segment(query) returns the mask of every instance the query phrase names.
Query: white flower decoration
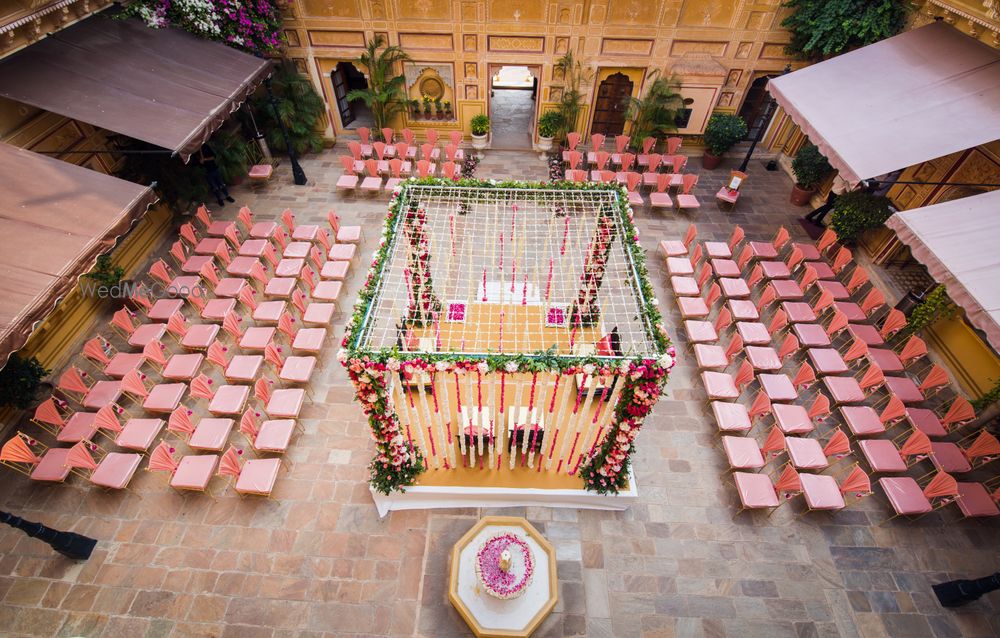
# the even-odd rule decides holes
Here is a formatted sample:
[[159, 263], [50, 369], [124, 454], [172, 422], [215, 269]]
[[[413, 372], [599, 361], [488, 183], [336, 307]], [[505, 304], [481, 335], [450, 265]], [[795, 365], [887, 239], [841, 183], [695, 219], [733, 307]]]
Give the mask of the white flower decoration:
[[594, 364], [589, 364], [589, 363], [584, 365], [582, 369], [585, 374], [590, 375], [594, 373], [595, 369], [596, 369]]
[[398, 371], [400, 368], [400, 362], [394, 358], [389, 358], [386, 363], [387, 368], [392, 371]]
[[504, 367], [505, 371], [509, 373], [513, 373], [518, 371], [518, 363], [514, 361], [509, 361], [511, 362], [506, 363]]
[[448, 361], [438, 361], [435, 365], [435, 369], [440, 372], [447, 371], [451, 366]]
[[489, 371], [489, 364], [484, 361], [479, 363], [477, 367], [479, 372], [482, 374], [487, 374]]
[[652, 305], [657, 306], [659, 306], [659, 302], [658, 298], [654, 297], [651, 301]]
[[674, 357], [669, 354], [664, 354], [659, 358], [658, 362], [660, 366], [666, 369], [669, 369], [673, 367], [675, 361]]

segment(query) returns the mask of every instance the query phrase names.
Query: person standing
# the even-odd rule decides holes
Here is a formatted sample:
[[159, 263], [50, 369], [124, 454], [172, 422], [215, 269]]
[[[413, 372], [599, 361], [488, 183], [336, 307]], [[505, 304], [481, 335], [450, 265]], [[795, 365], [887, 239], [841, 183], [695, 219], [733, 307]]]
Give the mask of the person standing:
[[224, 206], [227, 201], [231, 203], [235, 202], [229, 193], [225, 182], [222, 177], [218, 166], [215, 160], [215, 153], [211, 146], [206, 143], [201, 148], [199, 152], [199, 159], [200, 163], [205, 170], [206, 180], [220, 207]]
[[824, 204], [816, 208], [806, 215], [803, 219], [818, 225], [823, 225], [823, 221], [825, 217], [834, 207], [834, 203], [838, 197], [849, 189], [849, 184], [838, 175], [834, 178], [834, 182]]

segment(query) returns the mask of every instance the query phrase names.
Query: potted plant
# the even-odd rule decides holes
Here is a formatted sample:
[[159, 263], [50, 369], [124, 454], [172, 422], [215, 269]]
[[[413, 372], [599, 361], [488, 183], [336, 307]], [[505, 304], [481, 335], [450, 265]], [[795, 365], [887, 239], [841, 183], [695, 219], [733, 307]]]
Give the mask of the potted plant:
[[482, 150], [486, 148], [487, 144], [488, 135], [490, 128], [490, 120], [488, 116], [484, 114], [478, 114], [472, 118], [470, 124], [473, 148], [477, 150]]
[[795, 178], [795, 183], [789, 201], [794, 205], [801, 206], [808, 204], [812, 196], [823, 181], [833, 170], [830, 164], [814, 144], [806, 143], [799, 150], [792, 162], [792, 168]]
[[432, 115], [431, 98], [427, 96], [424, 96], [423, 99], [424, 112], [425, 118], [430, 119]]
[[436, 119], [440, 120], [444, 118], [444, 112], [442, 104], [442, 100], [440, 98], [436, 98], [434, 101]]
[[747, 126], [744, 120], [735, 114], [717, 113], [712, 115], [708, 122], [703, 136], [706, 150], [702, 158], [703, 167], [710, 170], [716, 168], [721, 162], [721, 156], [730, 148], [745, 137], [747, 133]]
[[883, 196], [876, 196], [863, 191], [851, 191], [841, 195], [835, 200], [830, 217], [830, 226], [835, 232], [839, 242], [847, 244], [854, 243], [862, 233], [870, 229], [880, 227], [894, 212], [889, 199]]
[[14, 353], [9, 359], [4, 367], [0, 372], [0, 406], [13, 407], [20, 409], [26, 409], [36, 402], [38, 391], [42, 384], [42, 380], [52, 371], [45, 369], [35, 357], [25, 359]]
[[420, 112], [420, 104], [419, 100], [413, 99], [408, 101], [411, 116], [415, 118], [419, 118]]
[[124, 305], [127, 295], [123, 289], [122, 281], [125, 271], [123, 267], [114, 265], [110, 255], [105, 254], [98, 256], [93, 270], [82, 276], [93, 281], [97, 295], [101, 298], [113, 299], [113, 305], [118, 306]]
[[562, 124], [562, 119], [560, 115], [557, 111], [547, 111], [540, 116], [538, 121], [539, 149], [544, 152], [551, 151], [553, 144], [553, 139], [558, 132]]
[[453, 114], [452, 105], [450, 101], [444, 101], [443, 104], [445, 115], [447, 119], [453, 119]]

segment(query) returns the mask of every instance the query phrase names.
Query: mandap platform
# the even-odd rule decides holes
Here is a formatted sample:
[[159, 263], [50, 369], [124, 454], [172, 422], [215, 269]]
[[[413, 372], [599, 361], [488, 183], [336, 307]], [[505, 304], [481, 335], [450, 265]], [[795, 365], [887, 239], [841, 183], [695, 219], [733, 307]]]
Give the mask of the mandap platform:
[[373, 494], [380, 514], [396, 509], [534, 505], [623, 510], [637, 497], [636, 485], [627, 463], [638, 430], [663, 389], [673, 356], [649, 282], [624, 188], [615, 185], [429, 180], [407, 180], [392, 197], [383, 234], [338, 355], [349, 374], [368, 419], [378, 452], [370, 467]]

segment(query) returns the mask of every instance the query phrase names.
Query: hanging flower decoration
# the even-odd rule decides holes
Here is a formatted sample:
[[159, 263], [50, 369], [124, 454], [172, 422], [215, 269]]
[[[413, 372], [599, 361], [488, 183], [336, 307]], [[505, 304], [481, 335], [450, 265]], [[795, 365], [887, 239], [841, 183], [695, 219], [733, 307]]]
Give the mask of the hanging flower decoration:
[[511, 533], [504, 533], [492, 537], [486, 540], [477, 552], [475, 567], [476, 573], [486, 592], [499, 599], [510, 599], [520, 596], [532, 582], [534, 571], [533, 555], [526, 541]]
[[280, 48], [282, 41], [282, 20], [277, 3], [272, 0], [134, 0], [117, 17], [137, 17], [152, 28], [177, 27], [201, 38], [223, 42], [229, 46], [258, 55], [274, 53]]

